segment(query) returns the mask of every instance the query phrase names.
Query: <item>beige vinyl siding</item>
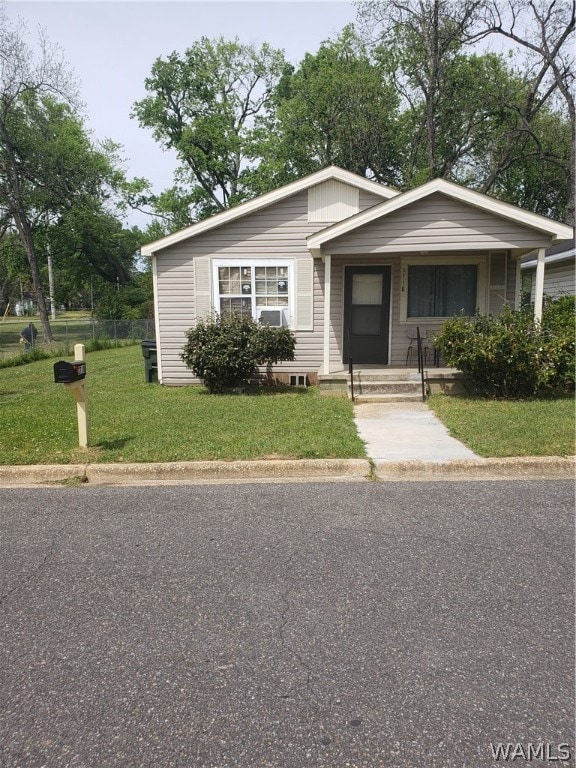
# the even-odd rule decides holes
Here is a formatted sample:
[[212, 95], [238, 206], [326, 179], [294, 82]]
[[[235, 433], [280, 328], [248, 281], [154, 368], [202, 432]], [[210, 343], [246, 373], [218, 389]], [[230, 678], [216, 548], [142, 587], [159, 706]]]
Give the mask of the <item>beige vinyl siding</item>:
[[507, 273], [506, 296], [507, 303], [513, 308], [515, 308], [516, 300], [516, 289], [517, 267], [517, 259], [512, 258], [508, 252], [507, 259]]
[[[187, 331], [199, 317], [213, 309], [212, 259], [251, 261], [286, 258], [294, 265], [293, 288], [297, 286], [294, 320], [302, 330], [296, 330], [296, 361], [279, 365], [280, 370], [295, 372], [318, 372], [323, 360], [324, 262], [310, 256], [305, 238], [325, 227], [327, 222], [308, 222], [308, 191], [304, 190], [279, 202], [162, 250], [156, 258], [157, 322], [163, 384], [174, 385], [193, 383], [195, 379], [179, 358]], [[404, 366], [408, 344], [407, 329], [415, 324], [401, 321], [400, 294], [402, 257], [414, 256], [426, 259], [443, 256], [451, 261], [476, 256], [487, 264], [489, 251], [507, 251], [505, 293], [507, 300], [514, 303], [515, 264], [509, 250], [549, 246], [549, 239], [525, 228], [438, 194], [324, 245], [324, 252], [332, 254], [331, 311], [330, 320], [330, 370], [343, 369], [343, 345], [344, 265], [390, 264], [392, 277], [390, 359], [391, 366]], [[358, 200], [361, 210], [380, 203], [380, 198], [361, 189]], [[444, 320], [440, 319], [421, 323], [429, 331], [437, 330]], [[490, 289], [486, 267], [486, 280], [481, 289], [487, 299]], [[501, 294], [504, 283], [493, 284]]]
[[[544, 294], [551, 297], [556, 297], [564, 295], [574, 295], [576, 291], [575, 278], [575, 268], [574, 261], [570, 262], [562, 262], [558, 264], [549, 264], [545, 265], [544, 280]], [[529, 271], [532, 276], [531, 301], [534, 301], [535, 283], [535, 268]]]
[[362, 211], [366, 209], [374, 206], [378, 204], [382, 203], [382, 198], [376, 195], [364, 190], [360, 190], [359, 197], [359, 210]]
[[466, 251], [479, 249], [502, 249], [548, 247], [551, 238], [510, 221], [436, 193], [407, 207], [341, 236], [323, 246], [323, 250], [334, 255], [346, 253], [365, 254], [405, 253], [410, 252]]
[[[296, 262], [295, 282], [299, 282], [302, 293], [306, 292], [306, 283], [310, 286], [308, 293], [313, 291], [313, 262], [306, 245], [306, 237], [325, 225], [307, 222], [307, 192], [302, 192], [275, 205], [166, 249], [157, 258], [158, 323], [160, 331], [160, 347], [162, 359], [162, 382], [166, 384], [185, 384], [195, 380], [178, 357], [185, 340], [185, 333], [208, 309], [212, 310], [211, 258], [227, 259], [232, 258], [256, 260], [285, 257]], [[321, 349], [322, 331], [315, 328], [311, 331], [297, 333], [298, 362], [292, 367], [306, 366], [303, 370], [317, 370], [322, 356]], [[312, 322], [312, 308], [303, 302], [296, 310], [303, 324]], [[319, 310], [314, 302], [314, 315]]]
[[196, 319], [194, 304], [195, 273], [194, 264], [188, 257], [186, 245], [182, 243], [163, 252], [161, 258], [156, 258], [157, 324], [159, 331], [158, 346], [161, 357], [162, 383], [177, 384], [189, 383], [193, 378], [178, 356], [185, 342], [185, 333], [194, 323]]
[[[324, 274], [324, 264], [319, 260], [313, 260], [307, 248], [306, 238], [326, 226], [326, 222], [308, 222], [308, 191], [303, 191], [278, 203], [163, 250], [156, 258], [156, 276], [158, 303], [159, 344], [161, 357], [162, 383], [172, 385], [192, 383], [196, 380], [178, 357], [185, 340], [185, 332], [201, 317], [213, 310], [211, 258], [263, 259], [282, 258], [293, 259], [295, 264], [295, 283], [298, 287], [295, 316], [298, 326], [311, 329], [296, 331], [296, 361], [278, 366], [280, 370], [303, 372], [317, 372], [322, 361]], [[359, 196], [359, 207], [363, 209], [381, 202], [381, 198], [361, 189]]]
[[308, 191], [308, 217], [310, 222], [338, 222], [359, 212], [359, 189], [333, 179], [331, 179], [311, 187]]

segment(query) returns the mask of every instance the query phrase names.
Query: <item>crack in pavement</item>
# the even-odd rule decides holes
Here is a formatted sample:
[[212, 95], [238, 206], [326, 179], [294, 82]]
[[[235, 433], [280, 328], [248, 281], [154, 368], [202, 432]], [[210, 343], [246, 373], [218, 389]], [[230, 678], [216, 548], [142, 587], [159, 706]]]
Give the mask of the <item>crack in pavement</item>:
[[49, 547], [43, 558], [37, 565], [32, 572], [25, 576], [19, 578], [18, 583], [11, 589], [0, 595], [0, 607], [4, 604], [7, 599], [22, 589], [34, 579], [41, 571], [55, 554], [57, 541], [64, 531], [67, 525], [63, 525], [60, 529], [53, 534]]

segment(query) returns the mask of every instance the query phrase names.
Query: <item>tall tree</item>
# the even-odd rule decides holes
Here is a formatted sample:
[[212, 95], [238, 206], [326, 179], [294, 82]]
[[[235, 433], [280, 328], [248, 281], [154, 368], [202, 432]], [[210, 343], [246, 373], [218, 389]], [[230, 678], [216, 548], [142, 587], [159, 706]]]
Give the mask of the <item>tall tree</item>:
[[[79, 115], [75, 86], [57, 48], [50, 47], [41, 35], [38, 56], [28, 47], [22, 27], [12, 28], [3, 23], [0, 27], [0, 221], [4, 227], [17, 232], [27, 257], [32, 288], [37, 304], [45, 342], [52, 342], [52, 336], [43, 289], [43, 271], [39, 259], [50, 241], [57, 273], [66, 262], [70, 278], [66, 282], [72, 285], [80, 264], [102, 274], [110, 281], [125, 282], [129, 277], [128, 269], [136, 248], [119, 258], [119, 241], [132, 242], [128, 233], [122, 233], [122, 226], [113, 214], [121, 200], [137, 193], [144, 185], [141, 179], [128, 183], [120, 167], [119, 146], [108, 140], [96, 146], [89, 136]], [[62, 250], [54, 238], [66, 225], [69, 235]]]
[[[556, 97], [562, 102], [570, 125], [571, 137], [568, 159], [565, 165], [565, 188], [567, 193], [566, 222], [575, 225], [576, 112], [574, 96], [574, 83], [576, 68], [575, 46], [576, 4], [574, 0], [488, 0], [484, 16], [484, 32], [492, 34], [497, 34], [518, 45], [527, 52], [527, 77], [531, 85], [521, 118], [524, 131], [531, 132], [531, 118], [538, 114], [539, 109]], [[509, 158], [505, 157], [502, 162], [507, 162]]]
[[399, 149], [398, 140], [398, 98], [382, 66], [370, 59], [362, 43], [351, 27], [346, 27], [337, 39], [324, 42], [316, 54], [307, 54], [295, 71], [284, 75], [274, 95], [273, 110], [260, 126], [262, 141], [257, 147], [263, 159], [253, 175], [259, 182], [254, 191], [265, 191], [266, 184], [283, 182], [332, 164], [388, 184], [398, 184]]
[[[482, 191], [531, 200], [533, 209], [545, 210], [573, 222], [574, 198], [574, 106], [572, 85], [573, 71], [574, 0], [436, 0], [366, 0], [356, 5], [364, 31], [385, 44], [388, 55], [393, 55], [398, 86], [403, 95], [410, 151], [405, 183], [409, 186], [436, 175], [468, 179]], [[497, 33], [530, 52], [532, 59], [512, 69], [502, 60], [498, 66], [494, 57], [468, 56], [464, 46], [477, 44], [480, 40]], [[572, 140], [567, 146], [562, 125], [566, 118], [572, 127]], [[535, 186], [537, 177], [550, 182], [542, 186], [540, 201]], [[552, 194], [553, 180], [563, 188], [561, 194]], [[548, 135], [545, 128], [551, 121], [559, 128]], [[511, 177], [521, 184], [515, 195]], [[519, 60], [517, 47], [514, 62]]]
[[[49, 45], [45, 37], [40, 35], [38, 55], [27, 44], [23, 26], [10, 26], [0, 6], [0, 220], [16, 227], [28, 259], [34, 294], [37, 302], [45, 342], [53, 341], [42, 287], [37, 254], [33, 236], [34, 217], [38, 214], [38, 205], [29, 197], [34, 190], [45, 196], [44, 190], [50, 179], [34, 168], [34, 157], [39, 157], [40, 152], [33, 135], [32, 124], [36, 118], [41, 118], [46, 129], [42, 107], [48, 97], [64, 99], [71, 103], [77, 98], [77, 89], [58, 49]], [[38, 133], [35, 138], [47, 138]]]
[[[204, 37], [181, 55], [174, 51], [165, 59], [159, 58], [154, 62], [150, 76], [145, 82], [148, 96], [133, 105], [133, 114], [141, 126], [152, 129], [155, 139], [176, 152], [180, 165], [177, 178], [179, 190], [186, 191], [190, 201], [189, 220], [209, 215], [241, 201], [248, 194], [244, 187], [244, 176], [247, 169], [248, 147], [251, 143], [255, 117], [262, 112], [286, 66], [283, 53], [268, 46], [243, 45], [237, 40], [228, 42], [221, 38], [212, 41]], [[166, 205], [170, 196], [169, 192], [162, 202]]]
[[72, 303], [75, 297], [86, 293], [86, 289], [90, 284], [107, 283], [116, 288], [125, 287], [132, 281], [135, 271], [136, 256], [143, 237], [138, 228], [125, 228], [116, 216], [104, 209], [98, 199], [86, 198], [82, 203], [78, 203], [63, 211], [44, 233], [39, 231], [37, 238], [44, 251], [49, 250], [53, 258], [56, 291], [55, 295], [58, 303]]
[[403, 97], [405, 104], [421, 114], [421, 121], [424, 129], [420, 137], [425, 147], [426, 167], [419, 180], [425, 180], [441, 175], [443, 161], [439, 148], [444, 128], [439, 119], [441, 114], [440, 104], [446, 83], [446, 69], [458, 54], [466, 41], [474, 38], [478, 16], [485, 0], [387, 0], [382, 1], [364, 0], [357, 4], [359, 19], [366, 33], [392, 56], [394, 64], [390, 74], [396, 74], [396, 86]]

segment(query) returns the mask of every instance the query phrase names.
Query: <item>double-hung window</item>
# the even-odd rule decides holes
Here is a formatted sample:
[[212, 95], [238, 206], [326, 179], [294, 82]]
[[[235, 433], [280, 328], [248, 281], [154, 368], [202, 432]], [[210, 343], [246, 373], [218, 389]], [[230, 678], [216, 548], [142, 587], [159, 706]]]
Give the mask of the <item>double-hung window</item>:
[[474, 314], [479, 306], [480, 263], [476, 262], [460, 263], [436, 263], [436, 264], [412, 262], [406, 258], [402, 270], [402, 318], [406, 321], [428, 318], [447, 318], [463, 313], [470, 316]]
[[215, 260], [213, 280], [214, 288], [214, 306], [220, 314], [234, 313], [244, 316], [249, 316], [256, 320], [275, 326], [289, 325], [293, 312], [293, 265], [289, 260], [283, 261], [278, 260], [254, 261], [243, 260], [225, 261]]

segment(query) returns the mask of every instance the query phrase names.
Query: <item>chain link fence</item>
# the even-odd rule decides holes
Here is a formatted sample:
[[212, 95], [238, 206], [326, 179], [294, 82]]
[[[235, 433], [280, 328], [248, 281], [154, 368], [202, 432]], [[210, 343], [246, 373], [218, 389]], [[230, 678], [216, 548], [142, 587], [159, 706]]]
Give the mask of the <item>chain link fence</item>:
[[[50, 322], [54, 338], [54, 347], [59, 347], [71, 349], [75, 344], [101, 341], [106, 342], [138, 342], [142, 340], [155, 338], [155, 324], [153, 319], [133, 320], [99, 320], [91, 318], [83, 319], [57, 319]], [[42, 336], [40, 322], [34, 318], [17, 318], [9, 317], [0, 323], [0, 358], [22, 354], [23, 346], [20, 340], [22, 331], [32, 320], [38, 331], [36, 346], [42, 346]]]

